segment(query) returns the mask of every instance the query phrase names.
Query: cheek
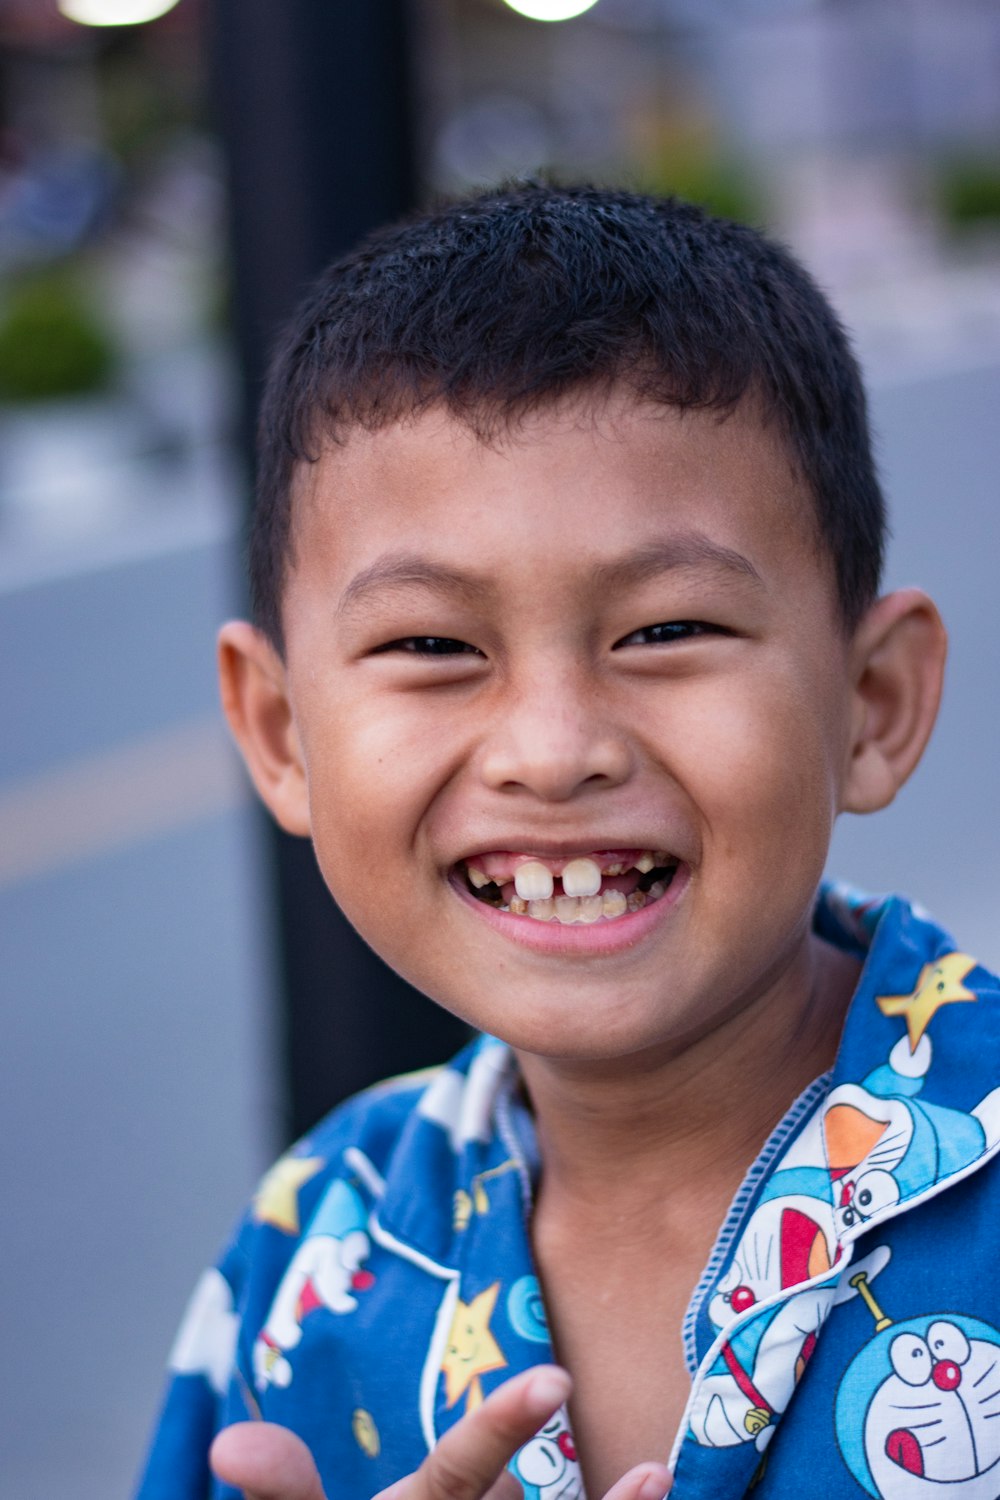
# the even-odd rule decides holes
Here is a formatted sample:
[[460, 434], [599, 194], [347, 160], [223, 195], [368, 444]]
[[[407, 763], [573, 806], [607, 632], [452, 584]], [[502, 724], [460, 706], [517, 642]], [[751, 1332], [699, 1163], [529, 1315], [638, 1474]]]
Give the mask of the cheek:
[[443, 783], [450, 777], [446, 735], [441, 724], [427, 725], [403, 703], [388, 706], [374, 694], [329, 696], [319, 712], [310, 715], [304, 741], [313, 836], [320, 867], [339, 900], [344, 885], [354, 893], [379, 891], [384, 903], [393, 889], [402, 889], [410, 878], [406, 862], [413, 857], [414, 843]]
[[736, 866], [749, 864], [760, 878], [822, 871], [833, 821], [835, 798], [829, 717], [821, 701], [782, 679], [746, 677], [736, 686], [731, 682], [708, 702], [692, 706], [688, 757], [691, 790], [704, 818], [706, 845]]

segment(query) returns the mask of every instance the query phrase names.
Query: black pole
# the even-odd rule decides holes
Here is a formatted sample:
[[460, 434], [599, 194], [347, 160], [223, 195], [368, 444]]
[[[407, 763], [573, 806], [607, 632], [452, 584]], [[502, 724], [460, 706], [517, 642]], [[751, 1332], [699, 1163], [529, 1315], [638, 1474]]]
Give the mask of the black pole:
[[[244, 376], [244, 435], [250, 472], [254, 415], [262, 375], [274, 336], [314, 274], [368, 230], [409, 210], [415, 201], [411, 54], [406, 0], [210, 0], [209, 35], [213, 103], [228, 165], [236, 335]], [[265, 842], [276, 894], [287, 1100], [287, 1135], [298, 1136], [339, 1100], [380, 1077], [439, 1061], [461, 1044], [464, 1027], [401, 980], [367, 948], [335, 907], [322, 881], [307, 842], [289, 837], [269, 824]]]

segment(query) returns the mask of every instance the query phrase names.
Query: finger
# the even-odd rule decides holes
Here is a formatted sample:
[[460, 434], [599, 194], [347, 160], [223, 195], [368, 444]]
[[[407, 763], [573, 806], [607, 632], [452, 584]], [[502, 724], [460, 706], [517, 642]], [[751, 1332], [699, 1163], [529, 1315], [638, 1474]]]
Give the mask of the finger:
[[496, 1389], [480, 1407], [465, 1416], [443, 1436], [416, 1473], [383, 1491], [375, 1500], [484, 1500], [496, 1485], [498, 1500], [508, 1500], [512, 1493], [502, 1476], [506, 1465], [520, 1447], [524, 1445], [567, 1399], [572, 1385], [568, 1373], [555, 1366], [539, 1366], [508, 1381]]
[[[523, 1500], [524, 1492], [522, 1484], [508, 1468], [504, 1467], [500, 1472], [499, 1476], [481, 1496], [479, 1500]], [[418, 1474], [412, 1474], [401, 1480], [396, 1482], [377, 1494], [372, 1500], [409, 1500], [417, 1494]]]
[[523, 1500], [524, 1490], [521, 1483], [509, 1469], [504, 1468], [499, 1477], [486, 1493], [482, 1500]]
[[664, 1500], [672, 1485], [672, 1476], [668, 1468], [660, 1463], [648, 1462], [639, 1465], [630, 1470], [617, 1481], [607, 1493], [603, 1500]]
[[313, 1457], [305, 1443], [291, 1431], [275, 1424], [262, 1422], [242, 1422], [224, 1429], [213, 1442], [209, 1456], [212, 1469], [218, 1479], [244, 1492], [246, 1500], [326, 1500]]

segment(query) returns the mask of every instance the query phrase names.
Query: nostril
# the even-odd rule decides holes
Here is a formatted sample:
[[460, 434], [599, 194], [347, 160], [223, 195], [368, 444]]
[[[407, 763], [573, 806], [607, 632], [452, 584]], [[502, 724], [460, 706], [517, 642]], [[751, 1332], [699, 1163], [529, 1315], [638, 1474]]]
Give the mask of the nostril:
[[961, 1369], [953, 1360], [940, 1360], [934, 1366], [932, 1372], [932, 1379], [938, 1388], [945, 1391], [955, 1390], [961, 1383]]

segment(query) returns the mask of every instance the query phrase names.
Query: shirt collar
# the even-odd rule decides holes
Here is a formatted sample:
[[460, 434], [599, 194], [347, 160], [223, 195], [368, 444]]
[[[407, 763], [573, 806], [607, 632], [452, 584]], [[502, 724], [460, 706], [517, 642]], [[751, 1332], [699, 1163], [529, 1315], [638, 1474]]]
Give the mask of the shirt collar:
[[[920, 908], [897, 896], [872, 897], [843, 884], [822, 886], [813, 920], [817, 935], [864, 960], [861, 976], [848, 1014], [825, 1108], [839, 1103], [835, 1132], [826, 1128], [828, 1143], [840, 1154], [828, 1164], [837, 1181], [855, 1180], [863, 1168], [888, 1171], [894, 1182], [878, 1181], [890, 1194], [898, 1188], [894, 1213], [981, 1165], [1000, 1144], [1000, 1098], [993, 1097], [1000, 1059], [1000, 982], [968, 954]], [[516, 1106], [517, 1064], [511, 1048], [491, 1036], [480, 1036], [431, 1079], [406, 1124], [388, 1169], [378, 1220], [394, 1236], [441, 1265], [456, 1265], [485, 1174], [513, 1171], [526, 1213], [530, 1208], [533, 1142]], [[908, 1144], [883, 1162], [873, 1143], [890, 1119], [902, 1120]]]

